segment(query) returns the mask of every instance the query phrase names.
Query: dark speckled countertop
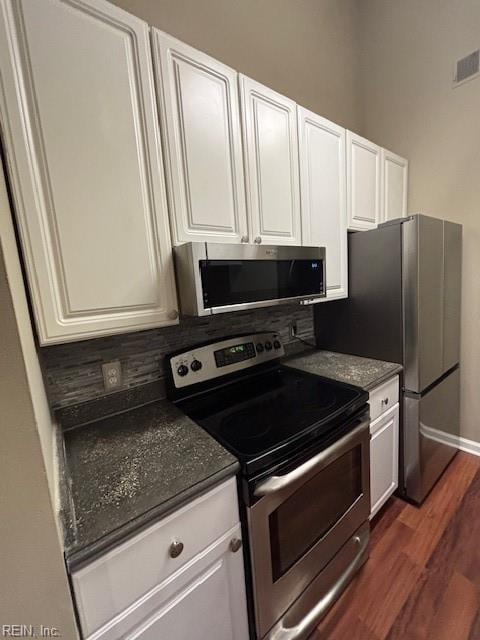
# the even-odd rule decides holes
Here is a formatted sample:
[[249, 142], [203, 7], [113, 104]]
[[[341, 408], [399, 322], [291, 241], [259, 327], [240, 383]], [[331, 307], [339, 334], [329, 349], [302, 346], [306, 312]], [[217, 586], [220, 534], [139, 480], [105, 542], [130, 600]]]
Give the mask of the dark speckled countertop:
[[394, 375], [402, 371], [402, 366], [399, 364], [351, 355], [321, 350], [307, 352], [285, 360], [283, 364], [301, 370], [357, 386], [367, 391], [371, 390]]
[[237, 472], [239, 467], [237, 460], [202, 429], [165, 399], [64, 432], [65, 449], [63, 512], [65, 527], [65, 554], [70, 568], [87, 560], [214, 485]]

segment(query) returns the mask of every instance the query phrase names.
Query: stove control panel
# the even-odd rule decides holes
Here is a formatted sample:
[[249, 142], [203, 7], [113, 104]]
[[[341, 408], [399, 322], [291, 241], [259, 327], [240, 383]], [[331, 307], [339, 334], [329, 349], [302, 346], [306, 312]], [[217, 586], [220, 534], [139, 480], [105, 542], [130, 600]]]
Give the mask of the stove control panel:
[[284, 350], [279, 333], [268, 332], [237, 337], [219, 341], [215, 343], [194, 348], [171, 357], [169, 361], [175, 386], [179, 388], [207, 381], [284, 356]]

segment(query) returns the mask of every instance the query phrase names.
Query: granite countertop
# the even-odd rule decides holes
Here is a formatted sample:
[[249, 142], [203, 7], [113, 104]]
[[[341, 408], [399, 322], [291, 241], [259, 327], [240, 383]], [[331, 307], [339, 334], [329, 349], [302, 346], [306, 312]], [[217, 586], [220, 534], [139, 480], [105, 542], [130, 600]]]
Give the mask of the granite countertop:
[[399, 364], [323, 350], [314, 350], [286, 359], [284, 365], [342, 382], [348, 383], [369, 391], [401, 371], [403, 367]]
[[217, 442], [166, 399], [155, 402], [69, 430], [64, 433], [64, 492], [62, 509], [65, 528], [65, 554], [70, 569], [120, 541], [143, 526], [176, 508], [225, 478], [235, 475], [239, 468], [238, 461]]

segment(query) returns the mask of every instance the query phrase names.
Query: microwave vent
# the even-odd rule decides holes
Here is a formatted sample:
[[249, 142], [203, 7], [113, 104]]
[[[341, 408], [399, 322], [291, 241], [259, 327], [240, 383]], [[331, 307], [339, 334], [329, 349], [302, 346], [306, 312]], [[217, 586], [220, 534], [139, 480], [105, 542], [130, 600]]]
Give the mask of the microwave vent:
[[478, 49], [466, 56], [456, 62], [456, 68], [455, 72], [454, 85], [457, 86], [479, 75], [480, 75], [480, 51]]

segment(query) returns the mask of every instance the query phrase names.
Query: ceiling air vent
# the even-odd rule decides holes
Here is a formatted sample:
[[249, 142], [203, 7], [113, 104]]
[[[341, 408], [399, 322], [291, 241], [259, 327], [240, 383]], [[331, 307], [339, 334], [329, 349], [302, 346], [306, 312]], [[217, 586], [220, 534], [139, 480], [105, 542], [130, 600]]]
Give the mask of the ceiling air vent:
[[472, 79], [480, 74], [480, 50], [477, 50], [457, 61], [456, 66], [454, 82], [454, 85], [457, 86], [467, 81]]

